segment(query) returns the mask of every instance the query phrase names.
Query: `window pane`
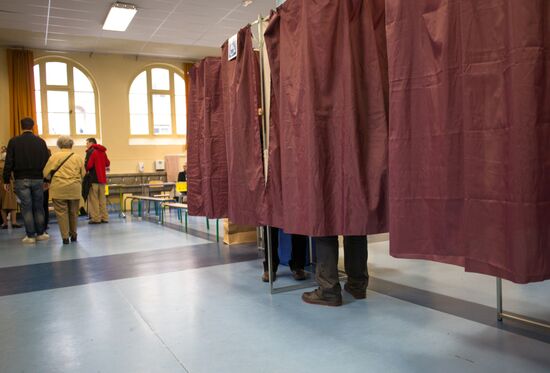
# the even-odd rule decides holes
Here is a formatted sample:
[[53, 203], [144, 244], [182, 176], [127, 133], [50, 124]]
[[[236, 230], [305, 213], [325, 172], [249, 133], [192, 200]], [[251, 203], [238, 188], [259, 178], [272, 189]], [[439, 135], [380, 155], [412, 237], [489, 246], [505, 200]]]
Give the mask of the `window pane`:
[[67, 67], [66, 63], [58, 62], [46, 62], [46, 81], [47, 85], [60, 85], [67, 86]]
[[149, 134], [149, 130], [148, 115], [136, 114], [134, 114], [130, 116], [131, 129], [131, 134], [134, 135], [147, 135]]
[[175, 96], [176, 103], [175, 108], [176, 106], [176, 128], [177, 134], [186, 134], [186, 124], [187, 120], [186, 115], [186, 105], [185, 96]]
[[136, 77], [132, 83], [130, 90], [131, 95], [132, 94], [147, 94], [147, 87], [146, 72], [144, 71]]
[[74, 90], [76, 92], [93, 92], [93, 88], [91, 83], [87, 76], [81, 71], [77, 68], [73, 68], [73, 72]]
[[148, 114], [148, 106], [147, 95], [145, 94], [130, 94], [129, 98], [130, 100], [130, 114]]
[[65, 113], [69, 113], [68, 91], [47, 91], [47, 96], [48, 112]]
[[154, 134], [172, 134], [171, 106], [170, 101], [170, 95], [153, 95], [153, 110], [154, 130]]
[[41, 135], [43, 134], [43, 127], [42, 118], [42, 114], [41, 112], [37, 112], [36, 125], [37, 123], [38, 134]]
[[75, 98], [75, 109], [76, 131], [77, 134], [96, 134], [95, 98], [93, 92], [75, 92], [74, 96]]
[[55, 113], [49, 112], [48, 114], [49, 134], [54, 135], [70, 135], [70, 124], [69, 113]]
[[175, 91], [175, 95], [180, 96], [185, 96], [185, 82], [179, 75], [174, 73], [174, 79]]
[[94, 135], [96, 134], [96, 118], [95, 113], [85, 113], [78, 107], [75, 108], [76, 132], [77, 134]]
[[150, 71], [152, 71], [152, 89], [155, 90], [169, 90], [170, 88], [169, 74], [169, 70], [160, 68], [154, 68]]
[[36, 66], [35, 64], [33, 69], [34, 71], [34, 75], [35, 89], [36, 91], [40, 91], [40, 69], [38, 63]]
[[41, 103], [41, 92], [39, 91], [35, 91], [35, 97], [36, 111], [38, 112], [42, 112]]
[[69, 104], [68, 99], [68, 91], [47, 91], [48, 117], [49, 133], [53, 135], [70, 134]]

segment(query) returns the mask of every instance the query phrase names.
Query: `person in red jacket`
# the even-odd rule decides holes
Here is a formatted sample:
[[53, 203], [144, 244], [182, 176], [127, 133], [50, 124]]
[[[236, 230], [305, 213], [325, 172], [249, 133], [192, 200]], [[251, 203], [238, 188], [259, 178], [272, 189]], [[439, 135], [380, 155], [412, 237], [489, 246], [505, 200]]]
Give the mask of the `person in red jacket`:
[[91, 187], [88, 196], [88, 210], [90, 218], [89, 224], [93, 224], [108, 223], [109, 218], [107, 210], [105, 191], [105, 186], [107, 182], [106, 173], [106, 168], [110, 166], [110, 162], [106, 154], [107, 149], [103, 146], [98, 144], [95, 138], [90, 138], [86, 140], [86, 170], [88, 171], [91, 182]]

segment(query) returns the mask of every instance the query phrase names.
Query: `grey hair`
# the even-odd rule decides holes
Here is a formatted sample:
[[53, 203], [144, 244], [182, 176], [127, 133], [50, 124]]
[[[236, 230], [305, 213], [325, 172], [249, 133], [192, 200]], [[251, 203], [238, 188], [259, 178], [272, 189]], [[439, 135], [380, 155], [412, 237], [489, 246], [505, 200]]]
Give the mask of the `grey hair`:
[[74, 142], [69, 136], [60, 136], [57, 141], [57, 147], [61, 149], [72, 149]]

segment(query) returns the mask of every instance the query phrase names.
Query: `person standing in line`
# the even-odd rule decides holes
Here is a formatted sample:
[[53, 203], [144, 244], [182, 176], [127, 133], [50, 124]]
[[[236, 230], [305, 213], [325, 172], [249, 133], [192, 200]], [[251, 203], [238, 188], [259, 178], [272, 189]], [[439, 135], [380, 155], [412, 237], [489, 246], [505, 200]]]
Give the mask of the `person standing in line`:
[[[303, 293], [302, 300], [306, 303], [329, 306], [341, 306], [342, 302], [341, 287], [339, 282], [338, 267], [338, 260], [339, 256], [338, 247], [338, 236], [316, 237], [316, 254], [317, 258], [316, 269], [316, 280], [319, 286], [316, 290]], [[369, 276], [367, 267], [368, 251], [367, 236], [344, 236], [344, 252], [345, 270], [348, 277], [344, 289], [356, 299], [365, 299]]]
[[86, 140], [86, 155], [85, 166], [89, 174], [91, 185], [87, 199], [88, 203], [88, 211], [90, 218], [89, 224], [93, 224], [108, 223], [109, 219], [106, 200], [105, 187], [107, 181], [106, 174], [106, 168], [111, 165], [106, 153], [107, 149], [103, 146], [98, 144], [95, 138], [90, 138]]
[[[4, 190], [4, 185], [3, 180], [4, 179], [0, 178], [0, 208], [2, 220], [2, 229], [8, 229], [8, 224], [11, 218], [12, 228], [21, 228], [21, 225], [17, 224], [16, 217], [17, 203], [15, 194], [13, 190], [13, 180], [11, 180], [10, 190], [8, 191]], [[7, 149], [5, 146], [0, 146], [0, 174], [2, 174], [4, 167]], [[7, 218], [9, 214], [10, 218]]]
[[24, 243], [33, 244], [37, 241], [41, 241], [49, 239], [49, 235], [45, 232], [43, 201], [43, 191], [44, 185], [42, 171], [48, 160], [49, 156], [47, 145], [44, 140], [33, 134], [34, 121], [30, 118], [23, 118], [21, 121], [22, 134], [11, 139], [8, 144], [5, 165], [3, 173], [4, 188], [6, 192], [10, 192], [10, 179], [13, 172], [15, 192], [19, 199], [26, 232], [26, 237], [21, 241]]
[[64, 244], [77, 241], [77, 227], [79, 207], [82, 187], [82, 179], [85, 174], [84, 160], [73, 152], [72, 153], [73, 141], [69, 136], [61, 136], [57, 141], [57, 145], [60, 151], [51, 156], [43, 171], [44, 177], [50, 180], [50, 195], [52, 199], [60, 231]]

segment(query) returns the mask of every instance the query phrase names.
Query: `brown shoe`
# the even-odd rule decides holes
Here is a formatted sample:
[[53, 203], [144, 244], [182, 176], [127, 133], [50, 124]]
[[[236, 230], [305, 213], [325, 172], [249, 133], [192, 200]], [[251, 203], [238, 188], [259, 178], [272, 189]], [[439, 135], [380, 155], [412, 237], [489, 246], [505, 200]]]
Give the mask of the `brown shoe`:
[[350, 286], [348, 283], [345, 283], [344, 288], [344, 290], [348, 292], [350, 294], [356, 299], [365, 299], [366, 297], [366, 289], [355, 288]]
[[295, 281], [302, 281], [306, 279], [307, 277], [306, 273], [305, 273], [304, 269], [298, 269], [294, 271], [292, 271], [292, 275]]
[[[262, 281], [265, 282], [269, 282], [269, 272], [267, 271], [265, 271], [262, 276]], [[273, 273], [272, 276], [272, 280], [275, 281], [276, 279], [276, 273]]]
[[302, 300], [307, 303], [312, 304], [328, 306], [342, 306], [342, 298], [341, 294], [336, 295], [330, 298], [323, 295], [322, 290], [319, 288], [310, 292], [306, 292], [302, 294]]

